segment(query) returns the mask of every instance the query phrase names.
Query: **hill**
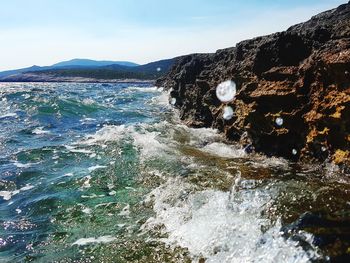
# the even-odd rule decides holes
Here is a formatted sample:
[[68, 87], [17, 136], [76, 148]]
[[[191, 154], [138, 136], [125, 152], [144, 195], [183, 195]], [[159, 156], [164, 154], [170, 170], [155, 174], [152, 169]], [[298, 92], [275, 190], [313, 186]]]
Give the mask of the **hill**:
[[22, 73], [33, 72], [48, 70], [64, 69], [73, 68], [93, 68], [105, 66], [110, 65], [119, 65], [128, 67], [132, 67], [139, 66], [138, 64], [132, 62], [124, 61], [99, 61], [87, 59], [71, 59], [73, 60], [64, 61], [54, 64], [50, 66], [37, 66], [35, 65], [30, 67], [19, 69], [9, 70], [0, 72], [0, 80], [5, 77]]
[[[48, 82], [71, 81], [77, 82], [78, 81], [104, 81], [102, 80], [110, 81], [130, 79], [145, 80], [154, 80], [162, 76], [168, 72], [176, 59], [167, 59], [165, 60], [153, 62], [143, 65], [137, 65], [132, 63], [126, 62], [126, 64], [134, 66], [130, 66], [119, 64], [113, 64], [102, 66], [93, 66], [96, 62], [86, 60], [82, 61], [73, 60], [56, 64], [49, 67], [35, 67], [13, 71], [9, 74], [0, 77], [0, 82]], [[108, 61], [98, 62], [101, 64], [109, 63]], [[73, 64], [80, 63], [80, 65], [75, 65]]]
[[64, 61], [57, 63], [51, 66], [52, 67], [72, 67], [76, 66], [93, 67], [97, 67], [106, 66], [114, 64], [131, 67], [138, 66], [140, 65], [138, 64], [127, 61], [99, 61], [87, 59], [71, 59], [73, 60]]

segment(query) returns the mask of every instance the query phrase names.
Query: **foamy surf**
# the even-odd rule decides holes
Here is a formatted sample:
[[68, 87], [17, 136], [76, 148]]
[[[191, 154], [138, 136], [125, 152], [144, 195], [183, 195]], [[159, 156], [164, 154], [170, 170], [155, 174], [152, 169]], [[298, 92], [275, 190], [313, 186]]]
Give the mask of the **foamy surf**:
[[[197, 262], [200, 258], [204, 258], [208, 262], [280, 262], [281, 258], [285, 262], [308, 262], [319, 257], [316, 251], [305, 251], [297, 242], [284, 238], [279, 220], [272, 222], [266, 218], [262, 217], [262, 212], [268, 208], [269, 204], [277, 195], [277, 190], [255, 189], [243, 189], [235, 190], [237, 185], [233, 187], [231, 192], [226, 192], [214, 190], [195, 191], [195, 186], [183, 182], [179, 179], [171, 179], [165, 184], [151, 192], [146, 201], [153, 202], [153, 206], [156, 216], [148, 220], [142, 228], [150, 230], [160, 229], [169, 236], [161, 240], [172, 247], [178, 246], [188, 249], [192, 256], [193, 262]], [[307, 240], [312, 244], [312, 236], [305, 233], [299, 233]], [[244, 181], [237, 180], [238, 187], [244, 186]]]
[[239, 148], [236, 146], [226, 144], [217, 142], [215, 142], [210, 144], [209, 144], [204, 147], [203, 150], [204, 151], [209, 153], [215, 155], [225, 158], [240, 158], [246, 156], [244, 149]]

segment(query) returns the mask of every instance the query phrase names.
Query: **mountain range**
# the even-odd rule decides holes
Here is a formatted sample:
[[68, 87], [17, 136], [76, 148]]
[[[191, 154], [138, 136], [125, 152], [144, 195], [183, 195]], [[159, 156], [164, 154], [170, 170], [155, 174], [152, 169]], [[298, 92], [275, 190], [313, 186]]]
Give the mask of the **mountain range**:
[[112, 81], [126, 79], [153, 80], [161, 76], [169, 71], [175, 60], [176, 59], [169, 59], [157, 61], [142, 65], [127, 61], [99, 61], [87, 59], [71, 59], [73, 60], [59, 62], [50, 66], [34, 66], [26, 68], [11, 70], [0, 72], [0, 82], [39, 82], [50, 81], [54, 82], [59, 81], [91, 81], [95, 80], [100, 81]]

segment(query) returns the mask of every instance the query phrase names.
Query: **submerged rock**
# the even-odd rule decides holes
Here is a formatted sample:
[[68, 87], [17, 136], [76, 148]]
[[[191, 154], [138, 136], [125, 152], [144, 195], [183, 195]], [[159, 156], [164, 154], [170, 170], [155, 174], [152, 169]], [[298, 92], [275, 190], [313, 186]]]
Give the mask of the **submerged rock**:
[[[350, 2], [315, 16], [308, 21], [291, 27], [286, 31], [244, 41], [231, 48], [219, 50], [214, 54], [195, 54], [181, 57], [166, 76], [157, 81], [157, 85], [171, 90], [171, 96], [176, 99], [176, 106], [179, 110], [181, 119], [190, 126], [199, 127], [216, 127], [225, 134], [228, 139], [241, 142], [244, 146], [251, 145], [257, 151], [270, 155], [280, 156], [295, 160], [304, 159], [332, 160], [338, 164], [350, 164]], [[216, 89], [219, 84], [230, 79], [236, 84], [237, 93], [234, 100], [230, 104], [234, 112], [231, 121], [224, 120], [222, 112], [225, 105], [216, 97]]]

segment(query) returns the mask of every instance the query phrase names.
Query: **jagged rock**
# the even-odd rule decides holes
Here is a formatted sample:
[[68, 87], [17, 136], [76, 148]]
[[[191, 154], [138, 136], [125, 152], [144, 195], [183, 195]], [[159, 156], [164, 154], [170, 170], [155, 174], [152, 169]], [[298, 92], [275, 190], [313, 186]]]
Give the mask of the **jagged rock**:
[[[295, 160], [302, 159], [317, 159], [321, 161], [330, 160], [340, 164], [350, 164], [350, 17], [350, 3], [312, 17], [309, 21], [290, 27], [287, 31], [240, 42], [236, 47], [220, 50], [213, 54], [194, 54], [179, 58], [169, 73], [157, 81], [157, 85], [171, 90], [171, 96], [176, 99], [176, 106], [180, 111], [180, 118], [189, 125], [197, 127], [214, 127], [223, 132], [230, 140], [239, 141], [245, 146], [254, 147], [256, 151], [271, 155], [280, 156]], [[215, 91], [217, 85], [226, 80], [233, 80], [237, 85], [237, 96], [231, 103], [223, 104], [216, 98]], [[226, 104], [234, 108], [235, 116], [230, 120], [223, 120], [222, 110]], [[275, 122], [278, 117], [283, 118], [283, 126], [278, 126]]]

